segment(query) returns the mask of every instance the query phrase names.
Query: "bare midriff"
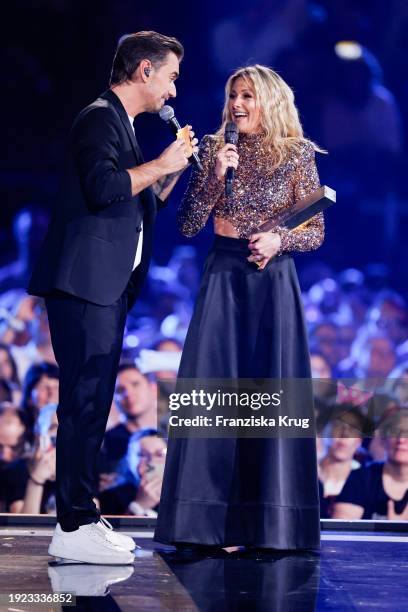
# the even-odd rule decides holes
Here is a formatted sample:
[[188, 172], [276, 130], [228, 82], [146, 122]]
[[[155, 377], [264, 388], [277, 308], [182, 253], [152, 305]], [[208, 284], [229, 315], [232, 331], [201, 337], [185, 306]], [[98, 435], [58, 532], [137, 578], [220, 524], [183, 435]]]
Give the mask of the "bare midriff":
[[322, 213], [315, 215], [306, 226], [292, 230], [278, 225], [283, 214], [289, 213], [295, 203], [316, 190], [320, 184], [315, 162], [315, 146], [309, 141], [299, 142], [296, 147], [287, 150], [279, 167], [274, 169], [270, 151], [264, 148], [264, 134], [251, 134], [239, 133], [238, 143], [239, 164], [234, 177], [233, 193], [229, 196], [225, 196], [224, 181], [218, 179], [215, 173], [216, 161], [219, 148], [218, 140], [214, 136], [208, 135], [204, 137], [200, 146], [200, 156], [203, 171], [194, 170], [190, 176], [188, 187], [178, 210], [177, 221], [181, 232], [188, 237], [195, 236], [205, 225], [210, 215], [213, 217], [215, 234], [222, 237], [247, 240], [258, 231], [264, 221], [277, 222], [276, 231], [281, 239], [281, 252], [306, 251], [318, 248], [323, 240], [324, 232], [324, 222]]
[[214, 231], [216, 235], [225, 236], [223, 237], [239, 238], [239, 234], [231, 222], [226, 219], [220, 217], [214, 216], [213, 220], [214, 224]]

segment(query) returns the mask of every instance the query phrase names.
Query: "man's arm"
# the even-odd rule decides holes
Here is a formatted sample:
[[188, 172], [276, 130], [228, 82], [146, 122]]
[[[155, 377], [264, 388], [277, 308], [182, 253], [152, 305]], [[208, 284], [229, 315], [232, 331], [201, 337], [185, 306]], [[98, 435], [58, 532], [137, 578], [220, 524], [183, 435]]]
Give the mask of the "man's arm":
[[181, 140], [176, 140], [168, 147], [163, 152], [157, 159], [151, 161], [127, 170], [131, 179], [131, 186], [132, 196], [136, 195], [147, 187], [152, 186], [155, 194], [163, 201], [167, 198], [180, 176], [188, 164], [186, 144]]
[[155, 194], [160, 200], [165, 201], [170, 194], [184, 170], [180, 170], [180, 171], [164, 176], [153, 184], [152, 187]]
[[165, 173], [164, 169], [158, 160], [153, 160], [127, 170], [131, 180], [131, 190], [132, 196], [136, 195], [148, 187], [153, 186], [158, 183], [158, 181], [162, 180]]
[[170, 174], [178, 172], [188, 166], [186, 143], [181, 140], [176, 140], [156, 159], [133, 168], [124, 170], [119, 169], [120, 144], [114, 117], [107, 108], [96, 108], [82, 114], [75, 123], [71, 135], [74, 158], [83, 191], [90, 207], [99, 210], [119, 202], [126, 201]]
[[[169, 174], [161, 178], [152, 185], [153, 190], [155, 194], [160, 200], [164, 202], [168, 197], [173, 189], [184, 170], [184, 168], [179, 171]], [[195, 135], [190, 126], [186, 126], [189, 128], [189, 134], [191, 145], [191, 150], [197, 153], [198, 151], [197, 147], [198, 141], [194, 136]]]

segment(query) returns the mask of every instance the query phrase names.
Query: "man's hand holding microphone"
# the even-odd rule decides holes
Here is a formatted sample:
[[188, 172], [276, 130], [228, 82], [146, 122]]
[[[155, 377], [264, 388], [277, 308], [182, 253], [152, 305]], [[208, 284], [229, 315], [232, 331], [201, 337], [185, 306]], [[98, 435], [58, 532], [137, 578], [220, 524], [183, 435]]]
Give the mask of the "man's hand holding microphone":
[[131, 169], [127, 170], [131, 178], [131, 182], [132, 196], [136, 195], [147, 187], [151, 186], [156, 194], [161, 200], [165, 200], [170, 193], [184, 169], [188, 166], [190, 161], [201, 168], [200, 161], [198, 155], [198, 141], [196, 138], [191, 126], [187, 125], [182, 129], [174, 115], [173, 109], [169, 106], [164, 106], [159, 113], [161, 118], [168, 124], [176, 136], [176, 140], [172, 143], [160, 154], [158, 158]]
[[170, 144], [160, 155], [157, 160], [161, 164], [164, 175], [172, 174], [184, 170], [188, 165], [191, 157], [193, 153], [198, 153], [198, 139], [194, 137], [195, 135], [190, 125], [186, 125], [180, 132], [175, 141]]

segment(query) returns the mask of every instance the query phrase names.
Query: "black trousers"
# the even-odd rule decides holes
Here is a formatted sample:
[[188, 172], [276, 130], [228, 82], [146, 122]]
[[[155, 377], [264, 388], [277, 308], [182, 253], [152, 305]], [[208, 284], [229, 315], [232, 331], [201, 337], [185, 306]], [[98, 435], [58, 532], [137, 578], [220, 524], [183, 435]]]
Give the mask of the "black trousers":
[[97, 461], [111, 406], [121, 351], [127, 310], [128, 294], [126, 290], [115, 303], [109, 306], [100, 306], [61, 292], [46, 298], [46, 302], [52, 343], [60, 371], [60, 390], [57, 414], [59, 422], [56, 453], [56, 487], [57, 519], [64, 531], [76, 530], [81, 525], [98, 521], [99, 513], [93, 500], [98, 488]]

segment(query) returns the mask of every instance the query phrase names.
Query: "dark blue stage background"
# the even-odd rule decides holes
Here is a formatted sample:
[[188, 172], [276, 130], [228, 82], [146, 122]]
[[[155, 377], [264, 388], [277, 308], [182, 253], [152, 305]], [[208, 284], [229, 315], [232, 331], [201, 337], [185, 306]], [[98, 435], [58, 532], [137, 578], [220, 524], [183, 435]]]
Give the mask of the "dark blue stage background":
[[[319, 259], [336, 272], [349, 265], [362, 268], [372, 261], [388, 265], [393, 286], [404, 289], [407, 283], [406, 258], [407, 144], [408, 72], [406, 60], [408, 17], [407, 4], [400, 0], [314, 0], [259, 0], [255, 2], [140, 2], [129, 0], [75, 2], [67, 0], [15, 1], [7, 6], [7, 19], [2, 19], [2, 87], [1, 244], [0, 264], [7, 264], [17, 254], [11, 228], [16, 211], [33, 204], [48, 210], [55, 192], [69, 128], [76, 113], [106, 88], [115, 43], [123, 33], [149, 28], [179, 37], [186, 49], [175, 107], [180, 120], [193, 124], [199, 137], [214, 130], [219, 124], [224, 82], [232, 69], [248, 62], [266, 63], [278, 70], [294, 89], [307, 135], [329, 150], [329, 157], [319, 157], [322, 180], [338, 189], [338, 207], [327, 215], [327, 242], [318, 253], [302, 258], [301, 266]], [[174, 225], [174, 212], [185, 184], [183, 180], [158, 224], [156, 261], [165, 265], [175, 245], [183, 242]], [[147, 160], [157, 154], [170, 137], [156, 116], [140, 119], [140, 139]], [[355, 40], [365, 47], [361, 61], [342, 60], [333, 52], [336, 41]], [[202, 255], [209, 242], [209, 229], [193, 243]]]
[[[326, 241], [318, 251], [296, 256], [311, 343], [313, 374], [322, 377], [386, 378], [390, 376], [408, 376], [408, 242], [406, 238], [408, 227], [408, 1], [399, 0], [272, 0], [208, 2], [178, 2], [122, 0], [14, 0], [2, 8], [1, 42], [1, 135], [2, 161], [0, 171], [0, 402], [7, 400], [37, 414], [45, 404], [57, 401], [52, 388], [36, 407], [27, 403], [32, 391], [45, 376], [47, 384], [59, 375], [38, 370], [31, 382], [25, 378], [29, 368], [51, 354], [43, 304], [25, 296], [24, 290], [47, 223], [60, 176], [69, 129], [76, 114], [108, 87], [110, 68], [117, 41], [123, 34], [149, 28], [179, 38], [186, 48], [174, 107], [181, 124], [191, 123], [199, 137], [216, 130], [220, 123], [224, 83], [232, 70], [247, 63], [263, 63], [275, 68], [294, 89], [306, 135], [330, 153], [317, 156], [321, 182], [337, 190], [337, 204], [326, 213]], [[190, 171], [186, 172], [173, 194], [169, 206], [158, 215], [153, 263], [143, 294], [128, 319], [124, 357], [135, 359], [140, 348], [150, 348], [163, 337], [177, 340], [171, 349], [181, 349], [196, 295], [202, 263], [212, 240], [211, 222], [195, 239], [185, 240], [176, 228], [176, 210]], [[156, 115], [138, 117], [137, 136], [147, 160], [155, 158], [170, 141], [172, 135]], [[363, 451], [354, 460], [384, 459], [384, 450]], [[393, 389], [390, 398], [407, 409], [407, 393]], [[9, 463], [24, 455], [22, 448], [0, 459]], [[32, 430], [26, 430], [28, 447], [33, 443]], [[117, 413], [111, 425], [117, 424], [121, 418]]]

